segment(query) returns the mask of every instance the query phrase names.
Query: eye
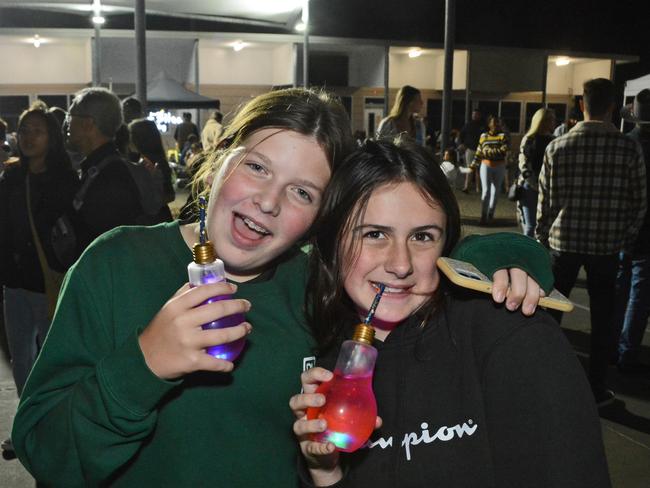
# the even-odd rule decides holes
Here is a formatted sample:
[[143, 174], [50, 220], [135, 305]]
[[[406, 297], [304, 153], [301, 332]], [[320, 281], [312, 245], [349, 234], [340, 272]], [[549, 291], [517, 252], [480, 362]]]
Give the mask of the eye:
[[414, 241], [421, 242], [434, 242], [438, 240], [440, 236], [436, 233], [424, 232], [418, 232], [414, 234], [413, 234], [412, 238]]
[[262, 173], [266, 171], [264, 167], [260, 164], [255, 162], [250, 162], [250, 161], [245, 163], [246, 167], [250, 169], [253, 172], [258, 173]]
[[313, 199], [311, 195], [305, 190], [297, 186], [294, 190], [298, 197], [308, 203], [312, 203]]
[[385, 236], [384, 232], [377, 230], [372, 230], [363, 234], [363, 238], [366, 239], [377, 240], [385, 238]]

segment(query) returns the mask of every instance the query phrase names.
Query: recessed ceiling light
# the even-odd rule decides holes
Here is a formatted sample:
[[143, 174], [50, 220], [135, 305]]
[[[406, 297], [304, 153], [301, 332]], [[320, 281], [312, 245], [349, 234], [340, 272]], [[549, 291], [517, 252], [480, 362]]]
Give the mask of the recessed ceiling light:
[[239, 40], [240, 41], [236, 41], [233, 43], [231, 45], [234, 51], [241, 51], [246, 45], [243, 41]]
[[569, 65], [571, 61], [570, 58], [569, 58], [565, 56], [561, 56], [557, 58], [556, 58], [555, 62], [556, 66], [564, 66]]
[[422, 50], [419, 48], [413, 48], [409, 50], [408, 53], [409, 58], [414, 58], [418, 57], [422, 54]]

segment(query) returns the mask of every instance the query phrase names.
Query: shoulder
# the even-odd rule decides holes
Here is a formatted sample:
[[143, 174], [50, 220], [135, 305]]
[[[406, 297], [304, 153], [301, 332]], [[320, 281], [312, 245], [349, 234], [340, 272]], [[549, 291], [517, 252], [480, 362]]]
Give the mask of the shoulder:
[[[497, 352], [506, 350], [518, 355], [527, 354], [534, 350], [550, 349], [564, 355], [570, 352], [570, 348], [560, 328], [547, 312], [541, 309], [537, 310], [534, 316], [526, 317], [520, 311], [510, 312], [504, 306], [495, 303], [487, 296], [470, 293], [452, 293], [447, 303], [449, 319], [451, 324], [457, 323], [455, 328], [458, 334], [470, 334], [472, 347], [478, 364], [486, 365]], [[466, 331], [459, 330], [460, 325]]]

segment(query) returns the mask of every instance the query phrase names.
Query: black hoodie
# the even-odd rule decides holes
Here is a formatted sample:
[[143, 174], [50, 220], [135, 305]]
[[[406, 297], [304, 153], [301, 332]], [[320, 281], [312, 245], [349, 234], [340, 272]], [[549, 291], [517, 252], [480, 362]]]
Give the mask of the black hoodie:
[[[483, 295], [461, 293], [446, 297], [444, 306], [424, 328], [414, 319], [395, 329], [383, 343], [375, 341], [378, 354], [373, 385], [383, 426], [373, 434], [368, 445], [354, 453], [340, 455], [346, 475], [336, 487], [417, 487], [500, 488], [609, 487], [610, 483], [597, 412], [585, 374], [557, 323], [543, 310], [538, 310], [533, 318], [526, 318], [519, 312], [510, 312]], [[339, 350], [335, 350], [319, 361], [328, 370], [333, 367]]]

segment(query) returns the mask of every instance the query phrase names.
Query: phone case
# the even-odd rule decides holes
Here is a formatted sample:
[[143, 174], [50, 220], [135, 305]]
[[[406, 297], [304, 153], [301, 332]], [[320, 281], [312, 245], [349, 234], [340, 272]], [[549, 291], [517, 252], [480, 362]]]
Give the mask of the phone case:
[[[486, 293], [491, 293], [492, 289], [492, 281], [475, 267], [470, 263], [465, 262], [446, 257], [440, 257], [437, 261], [437, 265], [442, 272], [455, 284], [462, 287]], [[574, 307], [573, 303], [554, 288], [549, 296], [540, 298], [539, 304], [540, 306], [566, 312], [572, 311]]]

